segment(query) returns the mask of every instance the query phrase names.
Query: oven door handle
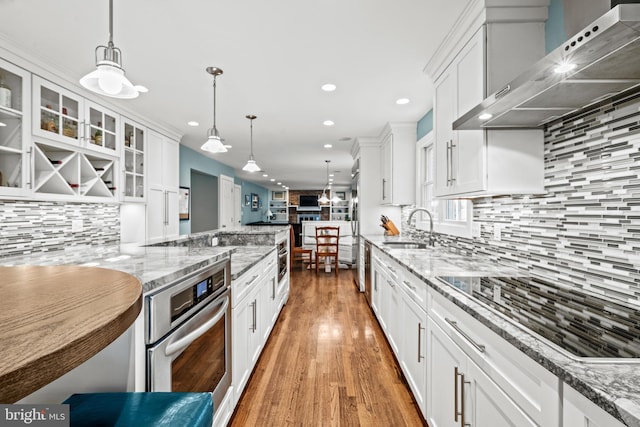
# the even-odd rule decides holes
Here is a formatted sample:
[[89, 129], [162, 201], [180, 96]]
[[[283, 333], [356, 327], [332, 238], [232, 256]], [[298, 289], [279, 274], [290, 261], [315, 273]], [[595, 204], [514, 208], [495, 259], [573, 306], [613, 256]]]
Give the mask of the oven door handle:
[[214, 316], [183, 337], [167, 345], [165, 351], [165, 355], [168, 357], [174, 356], [173, 355], [182, 351], [201, 336], [203, 335], [221, 319], [226, 313], [229, 302], [229, 298], [228, 296], [224, 298], [224, 303]]

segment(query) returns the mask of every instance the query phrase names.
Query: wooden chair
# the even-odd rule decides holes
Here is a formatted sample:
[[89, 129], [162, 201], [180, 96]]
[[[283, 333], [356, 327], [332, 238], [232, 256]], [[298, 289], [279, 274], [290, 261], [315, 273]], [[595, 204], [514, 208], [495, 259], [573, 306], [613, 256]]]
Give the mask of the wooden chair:
[[330, 265], [335, 263], [335, 274], [337, 277], [339, 265], [338, 260], [338, 255], [340, 232], [340, 228], [338, 227], [324, 226], [326, 227], [316, 227], [316, 250], [315, 259], [316, 275], [318, 272], [318, 267], [320, 262], [320, 258], [324, 259], [323, 265], [327, 266], [327, 258], [329, 258]]
[[308, 260], [310, 270], [311, 269], [312, 261], [312, 255], [313, 251], [311, 249], [307, 249], [300, 247], [295, 246], [295, 238], [294, 234], [293, 227], [290, 226], [290, 269], [292, 269], [293, 265], [296, 260], [302, 260], [302, 265], [304, 270], [304, 263], [305, 259]]

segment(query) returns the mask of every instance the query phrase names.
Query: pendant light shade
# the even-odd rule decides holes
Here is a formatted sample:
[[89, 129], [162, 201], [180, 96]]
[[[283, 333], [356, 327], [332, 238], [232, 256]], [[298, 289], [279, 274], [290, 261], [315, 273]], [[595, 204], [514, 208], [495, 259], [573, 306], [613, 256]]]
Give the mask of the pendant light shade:
[[101, 95], [115, 98], [126, 99], [136, 98], [139, 94], [138, 90], [127, 78], [123, 69], [121, 59], [122, 55], [120, 49], [116, 47], [113, 42], [113, 0], [109, 0], [109, 40], [107, 46], [99, 45], [95, 50], [96, 70], [89, 73], [80, 79], [80, 84], [84, 87], [92, 91]]
[[246, 118], [250, 120], [250, 144], [251, 148], [250, 153], [250, 157], [246, 164], [243, 168], [243, 170], [251, 173], [256, 172], [261, 170], [257, 164], [254, 159], [253, 152], [253, 130], [252, 132], [253, 126], [253, 120], [257, 118], [255, 115], [247, 115]]
[[331, 200], [326, 196], [326, 191], [329, 185], [329, 166], [330, 160], [325, 160], [326, 164], [326, 183], [322, 193], [321, 197], [318, 198], [318, 202], [321, 203], [327, 203]]
[[223, 74], [223, 70], [216, 67], [209, 67], [205, 70], [213, 76], [213, 126], [208, 131], [208, 137], [204, 144], [201, 146], [201, 150], [213, 153], [224, 153], [228, 151], [224, 145], [223, 140], [219, 135], [216, 125], [216, 76]]

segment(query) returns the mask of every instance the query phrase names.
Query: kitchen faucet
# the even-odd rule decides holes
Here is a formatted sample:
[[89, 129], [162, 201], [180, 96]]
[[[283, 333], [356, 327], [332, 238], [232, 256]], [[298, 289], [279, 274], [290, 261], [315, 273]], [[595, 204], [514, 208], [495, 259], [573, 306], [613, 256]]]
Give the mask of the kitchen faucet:
[[429, 217], [429, 225], [430, 223], [428, 242], [429, 246], [434, 246], [434, 242], [435, 240], [433, 236], [433, 221], [432, 214], [425, 208], [417, 208], [413, 210], [412, 210], [409, 215], [407, 221], [407, 225], [411, 225], [411, 220], [415, 213], [421, 211], [427, 213]]

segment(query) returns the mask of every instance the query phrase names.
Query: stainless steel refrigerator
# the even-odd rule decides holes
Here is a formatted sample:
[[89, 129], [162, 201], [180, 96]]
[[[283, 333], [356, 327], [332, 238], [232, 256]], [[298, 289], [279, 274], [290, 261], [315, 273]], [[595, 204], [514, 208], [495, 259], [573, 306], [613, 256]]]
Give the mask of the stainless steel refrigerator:
[[353, 281], [357, 288], [362, 291], [362, 289], [359, 278], [360, 265], [359, 242], [360, 226], [359, 228], [360, 220], [360, 213], [358, 207], [358, 195], [360, 187], [359, 159], [356, 159], [352, 168], [352, 175], [351, 192], [349, 214], [351, 225], [353, 244], [353, 253], [355, 257], [356, 269], [352, 269]]

